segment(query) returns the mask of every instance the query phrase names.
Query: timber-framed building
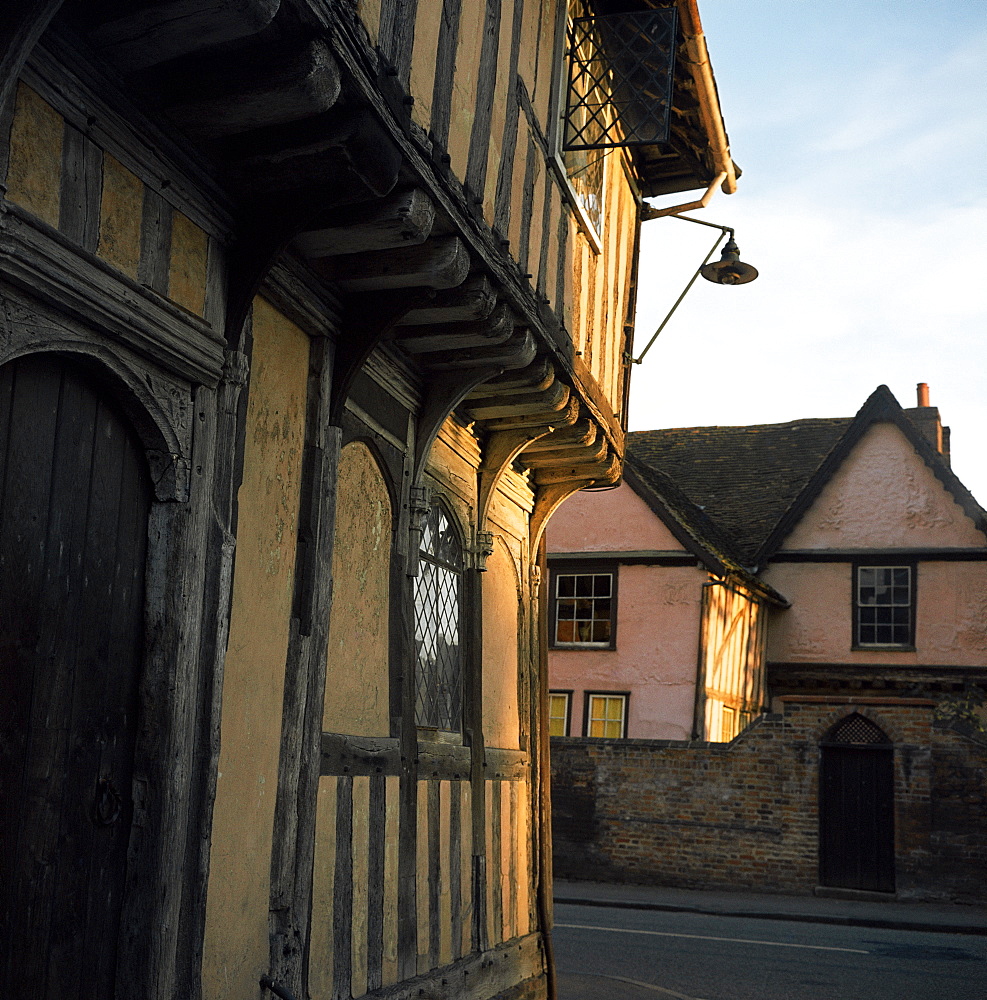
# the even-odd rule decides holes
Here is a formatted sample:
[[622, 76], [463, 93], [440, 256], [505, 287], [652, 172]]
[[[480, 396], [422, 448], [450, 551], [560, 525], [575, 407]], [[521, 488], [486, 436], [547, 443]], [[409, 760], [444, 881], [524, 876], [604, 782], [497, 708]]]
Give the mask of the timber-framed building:
[[[736, 183], [695, 4], [429, 0], [37, 0], [0, 11], [0, 598], [3, 613], [2, 892], [0, 964], [7, 996], [45, 998], [452, 997], [542, 997], [551, 986], [544, 642], [539, 628], [541, 536], [548, 517], [576, 489], [613, 484], [621, 474], [642, 197], [719, 186], [729, 193]], [[669, 126], [623, 140], [661, 107]], [[609, 34], [593, 19], [616, 13], [634, 19]], [[567, 44], [588, 70], [568, 77]]]

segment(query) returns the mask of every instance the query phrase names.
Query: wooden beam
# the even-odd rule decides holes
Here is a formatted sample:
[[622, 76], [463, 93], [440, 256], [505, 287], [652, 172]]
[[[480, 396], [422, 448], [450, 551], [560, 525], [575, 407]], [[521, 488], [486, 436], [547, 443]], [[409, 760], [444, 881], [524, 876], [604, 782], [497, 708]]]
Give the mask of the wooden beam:
[[467, 276], [470, 263], [468, 251], [461, 240], [454, 236], [444, 236], [428, 240], [420, 245], [381, 251], [348, 255], [324, 261], [325, 274], [344, 291], [362, 292], [415, 287], [447, 288], [459, 285]]
[[212, 138], [234, 135], [254, 129], [295, 121], [326, 112], [335, 104], [340, 92], [340, 71], [326, 43], [316, 40], [292, 52], [269, 48], [248, 57], [241, 53], [225, 58], [220, 66], [212, 65], [205, 78], [197, 77], [188, 80], [186, 87], [196, 96], [169, 105], [165, 111], [185, 132]]
[[412, 484], [419, 483], [432, 445], [445, 421], [471, 389], [481, 382], [499, 374], [503, 369], [499, 367], [471, 367], [469, 371], [444, 372], [428, 380], [422, 408], [418, 418]]
[[62, 0], [36, 0], [31, 3], [5, 3], [0, 6], [0, 109], [5, 108], [16, 87], [18, 78], [25, 62], [35, 45], [62, 4]]
[[549, 430], [555, 430], [570, 426], [576, 422], [579, 416], [580, 408], [580, 399], [572, 393], [566, 408], [553, 415], [550, 420], [546, 421], [543, 415], [525, 416], [515, 416], [484, 421], [484, 428], [491, 432], [506, 430], [534, 429], [548, 425]]
[[540, 451], [551, 450], [569, 446], [582, 447], [591, 445], [598, 437], [598, 426], [588, 418], [584, 418], [568, 427], [557, 430], [549, 437], [534, 442], [525, 450], [526, 454]]
[[408, 327], [398, 331], [400, 335], [396, 342], [401, 349], [410, 354], [443, 351], [454, 351], [462, 349], [503, 344], [511, 337], [515, 328], [515, 319], [512, 312], [506, 304], [501, 304], [488, 318], [482, 321], [444, 324], [436, 328], [427, 327], [427, 332], [421, 332], [421, 327]]
[[583, 479], [590, 479], [599, 483], [614, 482], [619, 478], [622, 464], [618, 456], [611, 454], [609, 458], [603, 461], [586, 464], [579, 464], [573, 463], [561, 467], [535, 471], [535, 480], [538, 485], [553, 485]]
[[481, 420], [540, 414], [547, 424], [553, 413], [563, 410], [569, 402], [571, 391], [564, 383], [556, 381], [548, 389], [530, 394], [489, 397], [476, 404], [467, 403], [466, 412], [472, 420]]
[[435, 207], [425, 193], [418, 188], [400, 192], [382, 200], [351, 207], [330, 225], [302, 233], [294, 241], [295, 248], [305, 257], [316, 258], [390, 249], [419, 244], [427, 239], [434, 225]]
[[497, 296], [492, 284], [486, 276], [477, 275], [470, 278], [458, 287], [438, 295], [427, 305], [409, 312], [402, 322], [405, 326], [426, 325], [478, 321], [490, 315], [497, 302]]
[[469, 400], [476, 400], [491, 396], [524, 395], [543, 391], [551, 387], [556, 380], [555, 369], [546, 358], [541, 358], [524, 370], [510, 373], [492, 380], [479, 387], [470, 394]]
[[537, 551], [543, 533], [551, 516], [567, 498], [582, 489], [592, 484], [591, 478], [580, 480], [570, 480], [536, 487], [534, 504], [529, 523], [529, 551]]
[[486, 530], [486, 517], [490, 500], [501, 477], [517, 456], [521, 452], [541, 435], [550, 433], [550, 428], [546, 426], [532, 429], [523, 429], [495, 432], [487, 436], [483, 446], [483, 459], [479, 472], [477, 530]]
[[608, 445], [606, 439], [601, 436], [598, 440], [587, 446], [564, 448], [526, 453], [522, 456], [522, 462], [530, 468], [539, 469], [562, 468], [568, 466], [579, 466], [603, 462], [606, 458]]
[[273, 126], [227, 139], [225, 148], [231, 161], [230, 175], [241, 193], [276, 202], [284, 193], [293, 193], [302, 201], [312, 201], [306, 220], [331, 208], [386, 196], [394, 187], [404, 158], [373, 114], [365, 109], [335, 107], [328, 112], [299, 122]]
[[511, 338], [504, 345], [473, 348], [455, 352], [443, 351], [420, 355], [420, 359], [428, 370], [441, 371], [470, 368], [477, 366], [499, 367], [503, 370], [527, 367], [537, 354], [537, 343], [528, 328], [517, 328]]
[[123, 17], [103, 24], [90, 32], [90, 39], [97, 48], [103, 49], [122, 71], [131, 72], [159, 64], [174, 58], [258, 33], [270, 23], [279, 9], [280, 0], [224, 0], [205, 4], [198, 0], [168, 0], [139, 8]]

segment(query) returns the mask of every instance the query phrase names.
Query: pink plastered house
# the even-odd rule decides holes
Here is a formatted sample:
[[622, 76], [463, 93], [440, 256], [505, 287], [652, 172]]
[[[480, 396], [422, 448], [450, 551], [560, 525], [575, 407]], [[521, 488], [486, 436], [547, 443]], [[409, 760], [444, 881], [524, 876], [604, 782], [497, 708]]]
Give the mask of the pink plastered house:
[[922, 384], [917, 407], [904, 411], [886, 386], [878, 387], [854, 418], [809, 419], [769, 425], [683, 428], [630, 433], [624, 481], [615, 490], [577, 493], [559, 509], [548, 528], [550, 677], [553, 735], [729, 742], [756, 716], [785, 699], [859, 695], [940, 699], [987, 684], [987, 515], [949, 468], [949, 437]]

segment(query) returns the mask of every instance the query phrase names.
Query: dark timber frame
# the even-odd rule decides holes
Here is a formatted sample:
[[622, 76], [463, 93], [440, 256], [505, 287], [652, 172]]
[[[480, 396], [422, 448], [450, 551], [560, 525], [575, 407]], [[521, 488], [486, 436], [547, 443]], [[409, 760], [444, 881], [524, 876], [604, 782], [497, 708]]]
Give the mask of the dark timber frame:
[[[541, 244], [529, 246], [526, 230], [514, 261], [502, 236], [512, 196], [510, 170], [497, 177], [494, 226], [487, 226], [475, 199], [487, 188], [485, 143], [504, 31], [510, 31], [503, 150], [526, 157], [523, 205], [529, 213], [535, 198], [535, 164], [549, 149], [518, 71], [524, 4], [485, 3], [478, 100], [464, 184], [450, 175], [446, 150], [461, 0], [444, 0], [433, 92], [433, 134], [425, 137], [412, 121], [407, 88], [417, 0], [383, 2], [379, 49], [371, 47], [352, 4], [304, 0], [252, 0], [204, 7], [162, 0], [132, 10], [88, 0], [59, 16], [59, 1], [0, 15], [0, 172], [4, 172], [14, 89], [19, 76], [65, 119], [57, 227], [6, 200], [0, 203], [0, 362], [45, 350], [85, 359], [100, 370], [142, 440], [155, 491], [148, 534], [142, 727], [137, 740], [135, 787], [147, 789], [132, 839], [133, 877], [127, 887], [116, 999], [169, 997], [195, 983], [201, 958], [223, 687], [252, 349], [251, 302], [261, 293], [311, 339], [294, 591], [285, 678], [270, 893], [270, 976], [292, 990], [304, 992], [318, 781], [328, 774], [339, 778], [337, 871], [351, 867], [349, 813], [354, 777], [369, 777], [372, 822], [381, 820], [387, 777], [400, 776], [400, 977], [414, 978], [418, 779], [427, 782], [428, 830], [436, 831], [440, 781], [472, 786], [470, 884], [474, 905], [469, 954], [438, 975], [470, 997], [514, 987], [523, 971], [544, 966], [538, 950], [548, 946], [547, 672], [542, 621], [548, 581], [535, 564], [547, 519], [565, 498], [586, 485], [613, 485], [622, 470], [623, 427], [544, 296], [524, 272], [529, 260], [545, 282], [552, 238], [558, 238], [561, 280], [567, 229], [549, 225], [550, 197], [542, 209]], [[321, 732], [339, 449], [356, 437], [368, 442], [385, 472], [393, 510], [390, 628], [390, 732], [375, 741]], [[462, 747], [421, 738], [414, 725], [411, 491], [430, 481], [430, 450], [445, 421], [457, 411], [473, 427], [483, 449], [469, 517], [460, 517], [468, 560], [463, 577], [465, 689]], [[491, 499], [514, 466], [528, 470], [535, 500], [518, 572], [521, 750], [485, 748], [482, 729], [483, 558], [490, 548]], [[487, 939], [487, 880], [524, 876], [487, 853], [486, 787], [493, 781], [494, 847], [502, 808], [515, 808], [524, 786], [537, 832], [531, 862], [540, 890], [538, 930], [502, 949]], [[143, 183], [139, 262], [131, 278], [98, 256], [101, 170], [110, 156]], [[179, 212], [207, 235], [209, 268], [202, 316], [168, 299], [171, 246], [181, 233]], [[489, 916], [513, 924], [519, 896], [512, 892]], [[373, 846], [368, 861], [371, 885], [382, 884], [383, 854]], [[371, 947], [368, 987], [379, 987], [380, 954]], [[283, 117], [303, 91], [307, 118]], [[348, 955], [350, 929], [339, 921], [337, 947]], [[339, 878], [337, 903], [345, 908], [353, 889]], [[536, 138], [517, 135], [520, 112]], [[452, 852], [464, 853], [455, 822]], [[250, 82], [251, 112], [239, 98]], [[341, 963], [336, 988], [349, 989]]]

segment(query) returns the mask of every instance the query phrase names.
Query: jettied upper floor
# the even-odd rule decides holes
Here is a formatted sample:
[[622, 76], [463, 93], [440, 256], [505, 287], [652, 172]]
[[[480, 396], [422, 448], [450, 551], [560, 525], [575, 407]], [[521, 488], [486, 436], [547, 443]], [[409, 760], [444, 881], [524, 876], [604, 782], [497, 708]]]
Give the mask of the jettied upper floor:
[[[441, 423], [456, 409], [486, 442], [487, 494], [499, 472], [520, 457], [538, 491], [532, 540], [558, 502], [576, 487], [614, 482], [620, 475], [629, 386], [623, 357], [632, 338], [641, 198], [719, 184], [729, 193], [736, 182], [695, 3], [419, 0], [232, 0], [222, 3], [53, 1], [9, 8], [0, 22], [5, 48], [3, 86], [10, 107], [18, 79], [61, 111], [68, 125], [105, 150], [129, 146], [130, 166], [204, 231], [225, 275], [224, 299], [200, 345], [201, 365], [216, 375], [223, 346], [239, 351], [252, 298], [278, 269], [312, 291], [342, 323], [335, 345], [332, 413], [338, 417], [354, 377], [374, 351], [385, 351], [423, 385], [423, 422], [418, 435], [418, 472]], [[646, 125], [656, 108], [669, 119], [666, 136]], [[48, 207], [51, 224], [65, 228], [65, 204]]]

